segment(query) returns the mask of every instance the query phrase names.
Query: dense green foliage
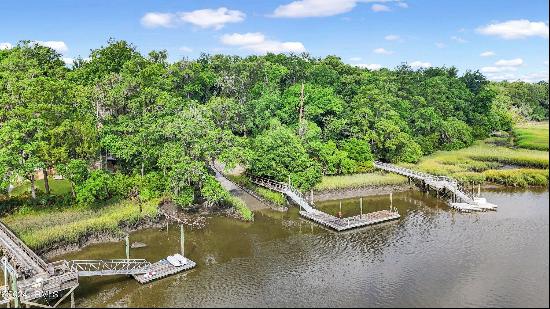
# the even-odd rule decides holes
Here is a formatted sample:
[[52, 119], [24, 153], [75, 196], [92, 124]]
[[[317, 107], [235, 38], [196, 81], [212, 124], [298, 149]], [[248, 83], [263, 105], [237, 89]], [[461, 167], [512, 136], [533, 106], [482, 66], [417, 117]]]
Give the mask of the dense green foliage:
[[[216, 159], [230, 166], [238, 163], [246, 167], [248, 173], [291, 182], [299, 188], [308, 189], [319, 183], [323, 175], [341, 175], [369, 171], [375, 158], [391, 162], [417, 162], [422, 156], [441, 150], [455, 150], [472, 145], [474, 140], [486, 137], [493, 131], [510, 131], [517, 116], [533, 119], [548, 118], [548, 84], [503, 83], [491, 84], [478, 72], [467, 72], [460, 77], [454, 67], [431, 68], [415, 70], [404, 64], [392, 70], [372, 71], [344, 64], [339, 57], [314, 58], [308, 55], [274, 55], [241, 57], [218, 55], [203, 55], [195, 60], [184, 59], [170, 64], [165, 51], [153, 51], [144, 57], [128, 42], [110, 40], [108, 45], [92, 51], [88, 60], [79, 59], [70, 69], [63, 62], [60, 55], [51, 49], [29, 42], [21, 42], [14, 48], [0, 51], [0, 167], [2, 185], [28, 179], [35, 197], [35, 171], [53, 167], [70, 181], [75, 201], [88, 205], [116, 198], [133, 197], [143, 201], [167, 195], [183, 208], [200, 201], [208, 205], [229, 203], [235, 205], [212, 175], [210, 164]], [[106, 167], [114, 162], [116, 172]]]

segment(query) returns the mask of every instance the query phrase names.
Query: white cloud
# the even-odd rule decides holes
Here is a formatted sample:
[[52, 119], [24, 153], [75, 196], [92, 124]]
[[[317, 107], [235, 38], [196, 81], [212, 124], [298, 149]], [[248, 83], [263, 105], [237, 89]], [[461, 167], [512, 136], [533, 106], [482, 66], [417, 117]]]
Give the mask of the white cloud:
[[243, 21], [246, 15], [242, 12], [237, 10], [230, 10], [224, 7], [222, 7], [215, 10], [211, 9], [207, 9], [197, 10], [189, 12], [182, 12], [178, 13], [180, 19], [184, 22], [190, 23], [196, 26], [203, 28], [213, 28], [218, 30], [224, 27], [226, 23], [235, 23]]
[[176, 21], [175, 19], [176, 15], [171, 13], [167, 13], [147, 12], [141, 19], [141, 24], [147, 28], [166, 27], [173, 27]]
[[0, 50], [11, 49], [13, 47], [11, 43], [7, 42], [0, 42]]
[[274, 40], [268, 40], [262, 33], [256, 32], [254, 33], [248, 33], [242, 34], [236, 33], [223, 35], [221, 38], [221, 42], [226, 45], [239, 46], [244, 49], [247, 49], [259, 54], [272, 53], [288, 53], [286, 52], [299, 53], [307, 51], [301, 42], [282, 42]]
[[374, 11], [390, 11], [389, 7], [378, 3], [382, 3], [397, 2], [398, 7], [405, 8], [409, 6], [407, 4], [398, 0], [296, 0], [286, 4], [278, 6], [271, 15], [273, 17], [294, 18], [317, 17], [324, 17], [337, 15], [349, 12], [359, 3], [376, 3], [370, 8]]
[[258, 32], [250, 33], [239, 34], [241, 33], [226, 34], [221, 37], [221, 42], [226, 45], [250, 45], [259, 44], [265, 41], [265, 37], [262, 33]]
[[352, 10], [356, 6], [357, 0], [298, 0], [285, 5], [282, 5], [276, 8], [273, 14], [274, 17], [288, 17], [292, 18], [309, 17], [321, 17], [332, 16], [348, 12]]
[[407, 8], [409, 7], [407, 3], [403, 2], [398, 2], [397, 5], [398, 6], [402, 8]]
[[485, 51], [481, 53], [480, 56], [483, 57], [489, 57], [497, 55], [492, 51]]
[[180, 51], [185, 53], [189, 53], [193, 51], [193, 49], [189, 47], [185, 46], [183, 46], [179, 48]]
[[547, 23], [543, 22], [534, 22], [524, 19], [520, 20], [512, 20], [500, 23], [489, 24], [489, 25], [477, 28], [477, 32], [478, 32], [484, 35], [498, 36], [505, 39], [520, 39], [535, 36], [546, 38], [550, 37], [549, 36], [549, 28]]
[[62, 59], [65, 63], [67, 65], [72, 65], [74, 62], [74, 58], [68, 57], [63, 57]]
[[523, 59], [519, 58], [514, 58], [516, 59], [505, 60], [503, 59], [496, 62], [495, 63], [496, 66], [505, 67], [512, 67], [519, 66], [523, 64]]
[[542, 71], [540, 72], [535, 72], [522, 75], [519, 79], [523, 80], [522, 81], [534, 83], [535, 82], [544, 81], [548, 81], [549, 79], [549, 72], [547, 71]]
[[378, 70], [382, 68], [383, 67], [379, 64], [364, 64], [360, 63], [362, 64], [356, 64], [354, 65], [361, 68], [365, 68], [371, 70]]
[[515, 67], [507, 66], [500, 66], [502, 67], [496, 66], [490, 66], [486, 67], [482, 67], [481, 69], [481, 72], [486, 73], [494, 73], [509, 72], [513, 72], [517, 70]]
[[51, 48], [56, 51], [60, 53], [63, 53], [68, 51], [68, 47], [65, 42], [61, 41], [35, 41], [33, 42], [39, 45]]
[[351, 61], [355, 61], [353, 62], [357, 61], [361, 61], [363, 59], [360, 57], [352, 57], [348, 59]]
[[422, 68], [428, 68], [432, 66], [433, 65], [429, 62], [418, 61], [414, 61], [409, 64], [413, 69]]
[[385, 40], [390, 41], [396, 41], [400, 39], [400, 37], [401, 36], [397, 35], [389, 34], [391, 35], [386, 35], [384, 38]]
[[372, 51], [377, 54], [389, 55], [395, 53], [392, 51], [390, 51], [383, 48], [377, 48]]
[[390, 8], [388, 6], [381, 4], [374, 4], [371, 6], [371, 10], [375, 12], [385, 12], [390, 11]]
[[466, 43], [469, 42], [461, 37], [456, 36], [452, 36], [451, 39], [459, 43]]
[[548, 81], [549, 77], [548, 71], [541, 71], [537, 72], [533, 72], [525, 74], [520, 75], [516, 75], [515, 73], [506, 72], [502, 73], [498, 72], [494, 73], [485, 73], [486, 77], [490, 80], [494, 81], [498, 81], [509, 80], [507, 81], [520, 80], [526, 82], [533, 83], [541, 81]]
[[435, 45], [437, 48], [444, 48], [448, 46], [444, 43], [440, 42], [436, 42]]

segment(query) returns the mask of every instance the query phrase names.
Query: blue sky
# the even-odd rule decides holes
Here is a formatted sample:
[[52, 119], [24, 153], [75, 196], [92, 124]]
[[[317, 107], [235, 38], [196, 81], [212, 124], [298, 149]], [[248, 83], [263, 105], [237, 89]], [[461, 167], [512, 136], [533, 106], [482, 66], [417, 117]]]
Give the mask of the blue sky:
[[111, 1], [73, 0], [27, 1], [1, 0], [0, 5], [0, 48], [8, 48], [23, 39], [35, 41], [58, 50], [69, 60], [78, 56], [87, 57], [90, 49], [100, 47], [111, 37], [132, 42], [144, 53], [154, 49], [167, 49], [172, 61], [185, 57], [196, 58], [201, 52], [245, 55], [269, 52], [307, 52], [314, 56], [321, 57], [331, 54], [340, 56], [345, 62], [375, 69], [379, 67], [394, 67], [404, 61], [416, 67], [429, 66], [454, 65], [462, 71], [469, 69], [480, 69], [491, 79], [520, 79], [529, 81], [548, 80], [548, 0], [501, 0], [497, 1], [441, 0], [301, 0], [257, 1], [115, 0]]

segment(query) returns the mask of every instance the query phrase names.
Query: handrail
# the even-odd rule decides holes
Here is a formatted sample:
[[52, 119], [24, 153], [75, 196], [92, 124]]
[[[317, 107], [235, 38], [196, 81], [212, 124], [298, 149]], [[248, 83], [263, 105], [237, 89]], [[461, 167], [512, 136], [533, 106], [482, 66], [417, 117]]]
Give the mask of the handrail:
[[[32, 266], [38, 266], [43, 272], [47, 272], [48, 268], [47, 263], [42, 259], [22, 242], [13, 232], [0, 222], [0, 230], [20, 249], [30, 258], [32, 262], [36, 263], [36, 265], [25, 265], [35, 268]], [[15, 248], [5, 248], [8, 250], [15, 250]]]

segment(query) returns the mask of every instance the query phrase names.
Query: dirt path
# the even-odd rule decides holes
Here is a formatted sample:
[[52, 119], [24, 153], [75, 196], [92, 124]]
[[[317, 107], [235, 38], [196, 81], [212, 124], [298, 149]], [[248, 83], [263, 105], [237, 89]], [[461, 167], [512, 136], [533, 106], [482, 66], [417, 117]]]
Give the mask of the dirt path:
[[216, 174], [215, 177], [220, 183], [222, 187], [229, 191], [234, 196], [238, 197], [246, 203], [250, 210], [255, 211], [269, 208], [269, 206], [263, 203], [242, 189], [222, 175], [219, 171], [224, 169], [223, 165], [218, 163], [214, 163], [215, 168], [214, 170]]

